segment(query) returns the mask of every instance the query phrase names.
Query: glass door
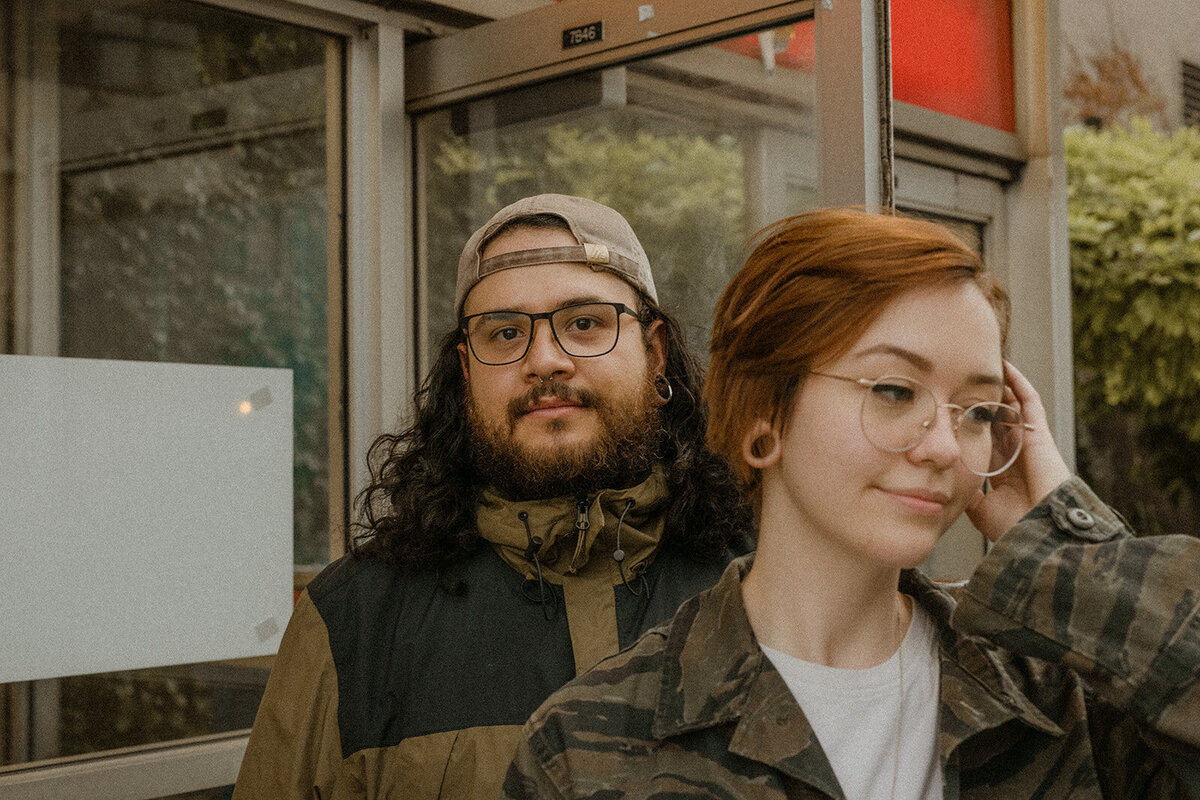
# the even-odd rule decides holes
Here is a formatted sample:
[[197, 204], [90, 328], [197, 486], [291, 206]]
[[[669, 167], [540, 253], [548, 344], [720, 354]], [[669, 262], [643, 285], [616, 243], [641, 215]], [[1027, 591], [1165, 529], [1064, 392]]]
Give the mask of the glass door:
[[[0, 11], [3, 92], [15, 114], [0, 118], [6, 172], [0, 186], [0, 241], [6, 244], [0, 287], [1, 352], [109, 360], [289, 368], [294, 379], [294, 554], [298, 577], [331, 558], [331, 530], [344, 531], [344, 498], [339, 484], [342, 429], [336, 417], [343, 367], [329, 356], [341, 351], [341, 159], [343, 38], [311, 29], [191, 3], [60, 0], [4, 3]], [[270, 658], [254, 658], [0, 684], [0, 776], [38, 762], [159, 746], [180, 740], [206, 741], [250, 727], [266, 680]], [[126, 613], [152, 615], [134, 596]], [[35, 530], [4, 535], [39, 536]]]
[[815, 205], [817, 194], [817, 154], [814, 106], [815, 25], [812, 17], [775, 22], [769, 27], [612, 66], [597, 68], [426, 111], [415, 116], [417, 251], [423, 299], [421, 347], [426, 355], [453, 325], [453, 295], [458, 256], [468, 236], [502, 206], [527, 195], [551, 191], [584, 196], [613, 206], [629, 220], [649, 255], [662, 306], [679, 318], [697, 355], [705, 357], [712, 309], [725, 284], [741, 264], [747, 238], [766, 223]]

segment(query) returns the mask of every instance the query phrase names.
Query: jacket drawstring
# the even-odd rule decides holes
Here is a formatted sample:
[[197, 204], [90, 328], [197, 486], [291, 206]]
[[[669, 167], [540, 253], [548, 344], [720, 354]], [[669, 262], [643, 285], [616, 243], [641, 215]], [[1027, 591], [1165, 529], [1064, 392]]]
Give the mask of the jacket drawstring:
[[528, 519], [528, 513], [523, 510], [518, 512], [518, 518], [523, 522], [527, 536], [528, 546], [524, 553], [525, 560], [532, 561], [536, 569], [538, 588], [538, 594], [536, 598], [530, 595], [527, 581], [523, 591], [528, 600], [540, 603], [542, 607], [544, 618], [549, 621], [553, 617], [554, 593], [547, 586], [542, 573], [538, 552], [543, 542], [542, 537], [533, 536]]
[[632, 595], [640, 598], [649, 594], [649, 587], [644, 572], [634, 578], [641, 578], [641, 590], [635, 590], [628, 581], [623, 568], [623, 563], [626, 555], [620, 545], [620, 535], [624, 519], [629, 510], [635, 505], [635, 499], [627, 498], [625, 502], [625, 506], [618, 520], [616, 531], [616, 548], [612, 554], [612, 558], [617, 564], [620, 576], [625, 587]]

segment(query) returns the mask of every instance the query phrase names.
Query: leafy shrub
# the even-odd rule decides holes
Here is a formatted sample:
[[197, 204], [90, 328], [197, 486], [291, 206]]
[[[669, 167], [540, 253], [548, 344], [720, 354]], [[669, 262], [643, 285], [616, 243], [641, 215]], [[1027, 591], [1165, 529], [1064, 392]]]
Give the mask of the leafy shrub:
[[1200, 519], [1200, 128], [1183, 128], [1170, 133], [1157, 132], [1145, 119], [1136, 119], [1127, 127], [1114, 126], [1101, 131], [1078, 126], [1067, 130], [1065, 138], [1068, 184], [1077, 416], [1080, 472], [1144, 533], [1198, 531]]

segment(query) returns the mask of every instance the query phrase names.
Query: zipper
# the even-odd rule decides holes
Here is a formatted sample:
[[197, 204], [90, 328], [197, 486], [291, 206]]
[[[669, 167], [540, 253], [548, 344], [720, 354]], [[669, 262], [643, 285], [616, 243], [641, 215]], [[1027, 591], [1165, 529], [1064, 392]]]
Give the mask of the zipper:
[[579, 495], [576, 499], [577, 518], [574, 525], [576, 533], [576, 548], [571, 560], [571, 571], [575, 570], [585, 549], [586, 534], [590, 527], [590, 522], [588, 516], [589, 501], [585, 495]]
[[588, 510], [589, 504], [586, 495], [579, 495], [576, 500], [577, 506], [577, 518], [575, 524], [575, 528], [580, 538], [590, 527], [590, 522], [588, 518]]

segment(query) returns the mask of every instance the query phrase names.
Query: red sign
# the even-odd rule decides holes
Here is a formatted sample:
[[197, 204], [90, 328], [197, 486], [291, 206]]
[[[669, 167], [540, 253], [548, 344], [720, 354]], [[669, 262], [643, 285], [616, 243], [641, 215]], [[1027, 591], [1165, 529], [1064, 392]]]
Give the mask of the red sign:
[[1015, 132], [1015, 114], [1012, 51], [1011, 0], [893, 0], [891, 7], [893, 82], [893, 99], [1011, 132]]
[[[1011, 0], [893, 0], [891, 7], [893, 79], [894, 99], [999, 129], [1015, 132], [1015, 113], [1012, 54]], [[815, 58], [815, 27], [811, 21], [773, 30], [774, 66], [811, 73]], [[763, 44], [756, 33], [719, 43], [721, 48], [759, 60]]]

